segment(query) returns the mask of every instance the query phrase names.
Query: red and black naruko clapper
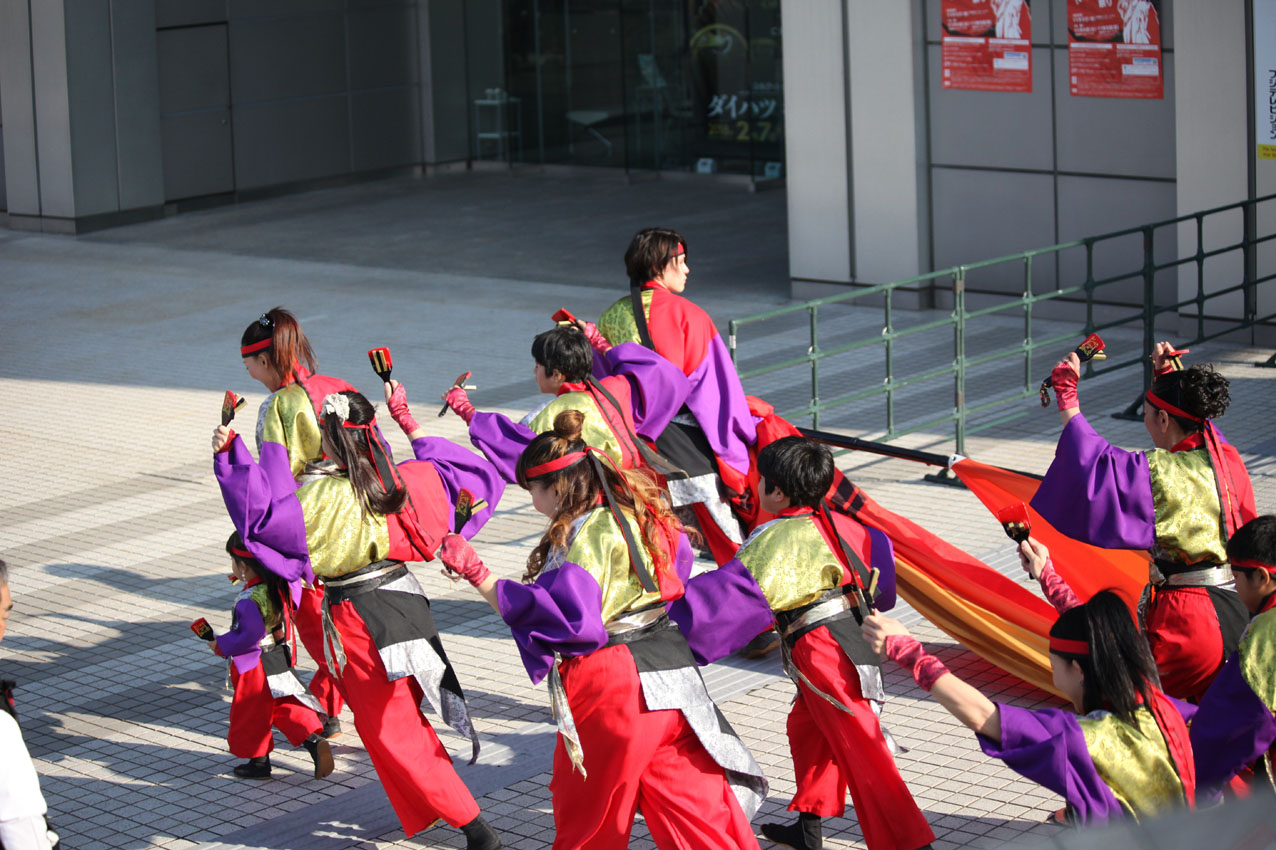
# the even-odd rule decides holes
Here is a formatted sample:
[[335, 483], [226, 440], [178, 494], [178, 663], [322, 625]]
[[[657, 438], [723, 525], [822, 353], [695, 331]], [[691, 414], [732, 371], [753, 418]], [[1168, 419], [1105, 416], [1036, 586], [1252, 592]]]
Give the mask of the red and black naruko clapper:
[[[467, 371], [459, 376], [449, 390], [456, 387], [461, 387], [467, 389], [473, 389], [473, 387], [465, 387], [465, 382], [473, 375], [472, 371]], [[438, 416], [442, 417], [449, 411], [449, 406], [445, 401], [440, 410]]]
[[1017, 543], [1027, 540], [1031, 532], [1031, 524], [1026, 503], [1020, 502], [1004, 508], [997, 513], [997, 518], [1008, 536]]
[[393, 364], [391, 353], [389, 349], [385, 347], [373, 348], [367, 352], [370, 363], [375, 373], [382, 379], [383, 383], [388, 383], [390, 380]]
[[201, 639], [211, 642], [215, 640], [215, 634], [205, 617], [201, 618], [190, 624], [191, 631]]
[[571, 312], [564, 308], [561, 308], [552, 315], [551, 319], [557, 323], [566, 323], [575, 325], [578, 320]]
[[470, 490], [463, 488], [458, 492], [454, 514], [454, 532], [459, 534], [472, 517], [474, 506], [474, 496]]
[[233, 419], [237, 410], [245, 404], [245, 399], [239, 396], [232, 391], [227, 390], [224, 395], [221, 411], [221, 422], [222, 426], [228, 426]]
[[[1105, 344], [1097, 333], [1091, 333], [1074, 351], [1082, 364], [1092, 360], [1101, 360], [1106, 359]], [[1052, 379], [1048, 376], [1040, 385], [1040, 400], [1043, 408], [1049, 406], [1049, 390], [1052, 386]]]

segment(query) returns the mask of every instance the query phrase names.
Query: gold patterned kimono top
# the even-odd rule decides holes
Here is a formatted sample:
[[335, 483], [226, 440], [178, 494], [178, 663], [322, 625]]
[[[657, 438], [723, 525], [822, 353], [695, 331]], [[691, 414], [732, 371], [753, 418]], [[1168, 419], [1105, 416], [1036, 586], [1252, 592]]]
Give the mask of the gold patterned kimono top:
[[1155, 519], [1155, 542], [1152, 553], [1155, 558], [1190, 565], [1201, 563], [1225, 563], [1227, 542], [1214, 472], [1207, 449], [1201, 448], [1182, 451], [1155, 449], [1145, 452], [1149, 467]]
[[[596, 580], [601, 591], [601, 617], [604, 625], [629, 612], [650, 607], [660, 602], [660, 593], [644, 591], [632, 566], [626, 542], [614, 517], [608, 508], [600, 506], [585, 515], [566, 552], [557, 563], [572, 563], [580, 566]], [[650, 574], [654, 575], [654, 566], [649, 554], [641, 544], [642, 536], [636, 521], [626, 512], [624, 518], [635, 540], [639, 542], [639, 555]]]
[[1135, 709], [1136, 728], [1107, 711], [1096, 711], [1077, 719], [1096, 771], [1127, 813], [1138, 820], [1156, 816], [1186, 806], [1183, 785], [1162, 732], [1148, 708], [1141, 705]]
[[773, 611], [787, 611], [815, 602], [828, 591], [841, 586], [847, 581], [844, 571], [809, 512], [801, 515], [782, 517], [759, 526], [736, 553], [736, 557], [752, 575]]

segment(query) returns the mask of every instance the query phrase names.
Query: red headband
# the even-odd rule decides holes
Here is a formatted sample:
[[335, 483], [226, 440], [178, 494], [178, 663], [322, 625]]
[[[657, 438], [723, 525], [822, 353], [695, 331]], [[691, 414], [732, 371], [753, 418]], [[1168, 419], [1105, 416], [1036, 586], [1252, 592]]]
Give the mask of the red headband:
[[358, 424], [347, 421], [341, 421], [341, 427], [348, 429], [360, 430], [372, 428], [375, 424], [375, 419], [372, 423]]
[[1155, 395], [1150, 388], [1146, 394], [1146, 400], [1154, 406], [1174, 416], [1183, 418], [1196, 423], [1204, 423], [1205, 419], [1193, 415], [1175, 406]]
[[255, 560], [255, 556], [247, 550], [235, 547], [231, 547], [231, 554], [236, 557], [243, 559], [251, 559]]
[[1049, 648], [1051, 651], [1084, 656], [1090, 655], [1090, 647], [1087, 641], [1061, 638], [1060, 637], [1050, 636], [1049, 641]]
[[269, 337], [261, 341], [240, 347], [241, 357], [247, 356], [273, 346], [273, 338]]
[[588, 454], [588, 450], [576, 452], [570, 452], [556, 459], [529, 468], [524, 471], [524, 477], [530, 481], [557, 472], [574, 465], [585, 458]]
[[685, 246], [681, 243], [678, 243], [677, 247], [673, 255], [675, 257], [685, 254], [686, 252]]
[[1231, 565], [1233, 568], [1254, 569], [1260, 569], [1265, 570], [1276, 575], [1276, 565], [1263, 563], [1256, 560], [1244, 559], [1231, 559]]

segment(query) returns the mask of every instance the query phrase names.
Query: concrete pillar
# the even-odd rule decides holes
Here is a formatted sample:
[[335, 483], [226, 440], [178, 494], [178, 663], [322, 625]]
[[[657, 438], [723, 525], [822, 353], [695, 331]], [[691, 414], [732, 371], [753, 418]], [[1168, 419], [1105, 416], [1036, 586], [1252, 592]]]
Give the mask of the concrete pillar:
[[[796, 296], [829, 295], [829, 284], [874, 284], [914, 277], [926, 266], [925, 145], [921, 81], [921, 12], [917, 3], [894, 0], [843, 0], [837, 3], [783, 3], [786, 146], [790, 262]], [[910, 306], [925, 304], [924, 294]]]
[[[1253, 149], [1246, 122], [1251, 108], [1247, 92], [1245, 0], [1219, 0], [1209, 3], [1175, 3], [1175, 87], [1177, 206], [1179, 216], [1232, 203], [1249, 197], [1249, 164]], [[1233, 285], [1243, 278], [1243, 257], [1238, 250], [1206, 261], [1205, 287], [1207, 292]], [[1241, 239], [1240, 213], [1207, 221], [1203, 242], [1207, 251]], [[1240, 292], [1206, 302], [1206, 315], [1239, 318], [1244, 310]], [[1196, 296], [1197, 276], [1195, 264], [1180, 267], [1178, 291], [1180, 301]], [[1189, 255], [1196, 247], [1195, 225], [1190, 222], [1179, 226], [1178, 243], [1180, 255]], [[1184, 333], [1195, 335], [1195, 308], [1180, 310]]]
[[13, 227], [71, 233], [161, 212], [163, 185], [153, 0], [113, 0], [109, 3], [66, 0], [0, 0], [0, 102], [4, 110], [5, 171], [10, 222]]

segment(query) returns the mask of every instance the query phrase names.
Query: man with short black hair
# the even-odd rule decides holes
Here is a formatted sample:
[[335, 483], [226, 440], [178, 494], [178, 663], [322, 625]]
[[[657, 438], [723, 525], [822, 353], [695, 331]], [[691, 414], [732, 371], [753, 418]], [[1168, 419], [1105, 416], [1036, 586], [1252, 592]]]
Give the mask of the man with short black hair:
[[[57, 844], [57, 836], [49, 829], [45, 816], [47, 807], [40, 789], [37, 775], [18, 726], [12, 696], [13, 681], [0, 681], [0, 847], [4, 850], [48, 850]], [[8, 617], [14, 607], [9, 586], [7, 564], [0, 558], [0, 641], [4, 638]]]

